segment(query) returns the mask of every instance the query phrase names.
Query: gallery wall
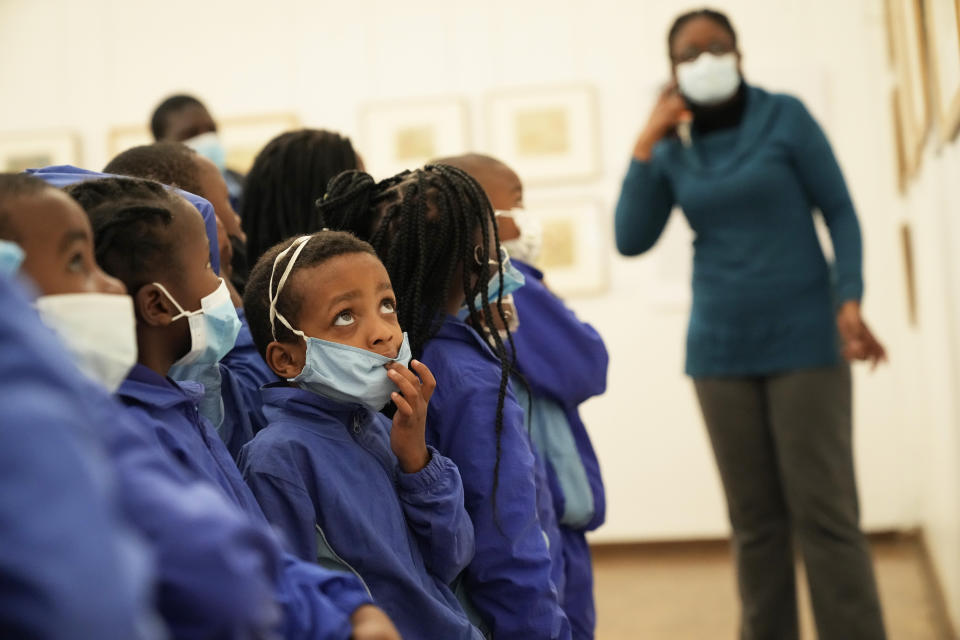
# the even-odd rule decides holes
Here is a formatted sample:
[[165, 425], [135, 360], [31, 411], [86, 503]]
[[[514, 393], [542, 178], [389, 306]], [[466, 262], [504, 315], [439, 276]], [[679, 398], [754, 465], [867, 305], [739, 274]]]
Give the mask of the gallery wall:
[[[261, 3], [169, 1], [163, 5], [105, 0], [85, 2], [5, 0], [0, 7], [0, 149], [5, 131], [74, 132], [80, 141], [81, 164], [98, 169], [109, 159], [109, 138], [115, 128], [143, 124], [159, 98], [173, 91], [196, 92], [221, 119], [292, 113], [305, 125], [335, 129], [361, 140], [362, 113], [372, 105], [456, 99], [464, 106], [470, 148], [488, 151], [497, 132], [489, 130], [489, 98], [500, 92], [536, 96], [557, 87], [589, 88], [597, 97], [592, 128], [598, 155], [592, 176], [546, 186], [528, 185], [527, 204], [549, 208], [572, 202], [593, 202], [606, 279], [592, 294], [571, 296], [569, 304], [603, 333], [612, 354], [608, 394], [587, 403], [583, 412], [598, 450], [608, 487], [609, 521], [593, 538], [595, 542], [714, 537], [727, 534], [722, 496], [689, 381], [682, 374], [684, 331], [688, 304], [689, 235], [682, 217], [675, 216], [659, 246], [648, 256], [629, 260], [612, 255], [612, 211], [633, 141], [666, 74], [665, 33], [674, 14], [685, 6], [673, 0], [566, 2], [499, 0], [466, 4], [435, 0], [338, 2], [275, 0], [265, 9]], [[960, 545], [960, 494], [960, 423], [954, 394], [960, 362], [956, 284], [960, 282], [960, 231], [948, 214], [958, 208], [956, 147], [924, 146], [927, 170], [917, 174], [905, 196], [899, 193], [889, 93], [894, 80], [889, 64], [883, 5], [879, 0], [732, 0], [713, 3], [728, 12], [739, 30], [747, 79], [763, 86], [799, 94], [823, 124], [834, 146], [861, 216], [865, 241], [866, 317], [890, 350], [890, 364], [875, 371], [856, 369], [856, 449], [864, 522], [871, 531], [926, 526], [950, 596], [960, 595]], [[919, 324], [909, 324], [900, 224], [912, 223]]]

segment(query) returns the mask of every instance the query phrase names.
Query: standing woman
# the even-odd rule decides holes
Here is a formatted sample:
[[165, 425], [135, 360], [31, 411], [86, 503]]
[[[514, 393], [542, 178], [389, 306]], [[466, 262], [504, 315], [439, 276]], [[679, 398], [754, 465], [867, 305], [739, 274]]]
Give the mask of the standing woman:
[[[681, 207], [695, 233], [693, 302], [687, 340], [686, 370], [694, 382], [723, 483], [731, 521], [742, 609], [741, 638], [786, 640], [798, 638], [793, 546], [796, 542], [806, 566], [819, 639], [824, 640], [883, 639], [885, 635], [868, 545], [861, 531], [852, 452], [851, 376], [846, 360], [884, 361], [886, 353], [861, 318], [861, 239], [856, 215], [840, 170], [823, 132], [799, 100], [743, 83], [736, 34], [726, 15], [703, 9], [678, 17], [667, 36], [673, 82], [664, 90], [636, 144], [616, 210], [616, 241], [621, 254], [634, 256], [649, 250], [659, 237], [675, 204]], [[836, 264], [829, 266], [818, 242], [813, 220], [813, 209], [822, 211], [835, 248]]]

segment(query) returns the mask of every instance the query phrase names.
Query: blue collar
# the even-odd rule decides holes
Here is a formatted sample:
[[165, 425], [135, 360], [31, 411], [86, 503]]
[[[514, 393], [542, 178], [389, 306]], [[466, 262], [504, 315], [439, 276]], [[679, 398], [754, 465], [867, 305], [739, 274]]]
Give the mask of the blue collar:
[[477, 346], [484, 354], [499, 362], [499, 360], [488, 344], [484, 341], [476, 331], [465, 322], [451, 315], [447, 315], [444, 319], [444, 321], [434, 338], [455, 340], [461, 342]]
[[[346, 403], [327, 398], [313, 392], [289, 385], [284, 382], [270, 383], [261, 388], [261, 396], [263, 400], [263, 410], [269, 424], [283, 419], [283, 413], [308, 417], [312, 419], [299, 422], [326, 434], [331, 434], [340, 439], [351, 439], [346, 430], [355, 416], [360, 415], [365, 423], [374, 418], [373, 412], [358, 403]], [[336, 429], [329, 428], [332, 422], [338, 424]]]
[[185, 382], [177, 383], [169, 378], [162, 376], [145, 366], [138, 363], [133, 368], [116, 393], [122, 398], [131, 399], [147, 405], [163, 409], [175, 407], [182, 404], [187, 405], [195, 405], [203, 396], [204, 390], [203, 385], [193, 382]]

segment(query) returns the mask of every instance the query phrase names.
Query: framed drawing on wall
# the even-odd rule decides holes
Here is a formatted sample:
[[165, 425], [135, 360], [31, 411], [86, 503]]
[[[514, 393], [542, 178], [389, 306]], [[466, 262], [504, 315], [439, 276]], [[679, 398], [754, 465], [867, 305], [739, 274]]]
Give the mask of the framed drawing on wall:
[[925, 0], [925, 13], [928, 37], [933, 105], [933, 111], [936, 117], [938, 136], [941, 143], [948, 143], [955, 137], [960, 126], [960, 17], [958, 17], [958, 3], [951, 0]]
[[572, 180], [587, 180], [599, 174], [599, 137], [597, 119], [596, 93], [591, 86], [572, 86], [495, 92], [486, 98], [487, 150], [517, 171], [524, 183], [533, 185], [566, 182]]
[[64, 131], [40, 131], [32, 132], [0, 133], [0, 172], [20, 172], [27, 169], [66, 164], [75, 165], [80, 164], [80, 145], [78, 136], [74, 132]]
[[469, 150], [468, 114], [466, 104], [458, 98], [432, 99], [370, 103], [360, 108], [360, 150], [367, 170], [380, 179], [392, 176], [404, 170], [417, 168], [436, 158], [464, 153]]
[[909, 169], [907, 162], [903, 137], [904, 133], [903, 127], [904, 127], [900, 106], [899, 89], [894, 88], [891, 93], [891, 105], [892, 127], [894, 146], [895, 173], [898, 190], [901, 194], [905, 194], [909, 175]]
[[541, 222], [543, 231], [542, 247], [536, 266], [544, 271], [547, 284], [554, 292], [563, 297], [602, 293], [608, 286], [608, 266], [610, 250], [607, 241], [609, 224], [602, 216], [602, 210], [597, 200], [585, 199], [534, 201], [527, 204], [526, 209]]
[[250, 169], [256, 156], [265, 145], [276, 136], [288, 131], [299, 129], [301, 125], [299, 117], [293, 113], [274, 113], [269, 114], [227, 117], [217, 120], [218, 131], [226, 152], [226, 167], [241, 174], [246, 174]]
[[887, 0], [889, 4], [890, 25], [894, 52], [894, 70], [897, 77], [899, 110], [903, 125], [903, 142], [908, 176], [912, 176], [919, 168], [923, 149], [930, 124], [928, 94], [928, 68], [926, 40], [923, 18], [922, 0]]
[[108, 144], [107, 146], [110, 159], [112, 159], [122, 152], [133, 147], [150, 144], [154, 141], [148, 128], [144, 125], [126, 125], [111, 128], [108, 133]]
[[[217, 122], [219, 136], [226, 152], [226, 167], [243, 174], [247, 173], [260, 150], [276, 135], [300, 127], [300, 121], [297, 115], [292, 113], [268, 114], [240, 116], [221, 118]], [[108, 148], [111, 159], [123, 151], [136, 146], [151, 144], [153, 139], [146, 125], [129, 125], [112, 128], [108, 135]]]

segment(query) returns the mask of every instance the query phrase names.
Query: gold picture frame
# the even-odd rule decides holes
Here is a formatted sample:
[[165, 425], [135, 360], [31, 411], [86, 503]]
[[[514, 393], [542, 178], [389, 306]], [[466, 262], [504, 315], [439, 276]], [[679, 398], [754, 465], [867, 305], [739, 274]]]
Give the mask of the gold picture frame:
[[59, 165], [79, 165], [81, 161], [81, 146], [79, 137], [74, 131], [60, 130], [43, 130], [28, 132], [12, 132], [0, 133], [0, 172], [8, 172], [15, 173], [30, 169]]
[[506, 163], [519, 174], [525, 185], [535, 186], [568, 184], [572, 181], [588, 181], [600, 175], [600, 157], [599, 110], [597, 93], [593, 85], [583, 84], [496, 90], [485, 96], [486, 130], [486, 145], [484, 150]]
[[928, 35], [928, 55], [930, 60], [931, 94], [940, 144], [947, 144], [955, 138], [960, 127], [960, 0], [926, 0], [924, 8]]
[[[284, 132], [297, 129], [302, 126], [299, 118], [296, 114], [288, 112], [233, 116], [217, 119], [218, 131], [226, 152], [226, 164], [228, 168], [243, 174], [248, 172], [257, 154], [272, 138]], [[108, 148], [111, 158], [130, 148], [141, 145], [151, 144], [153, 139], [146, 125], [126, 125], [112, 128], [108, 133]]]
[[902, 124], [902, 142], [908, 180], [918, 171], [922, 160], [922, 153], [930, 128], [929, 76], [927, 47], [923, 16], [923, 0], [887, 0], [890, 36], [893, 47], [893, 62], [898, 91], [899, 118]]

